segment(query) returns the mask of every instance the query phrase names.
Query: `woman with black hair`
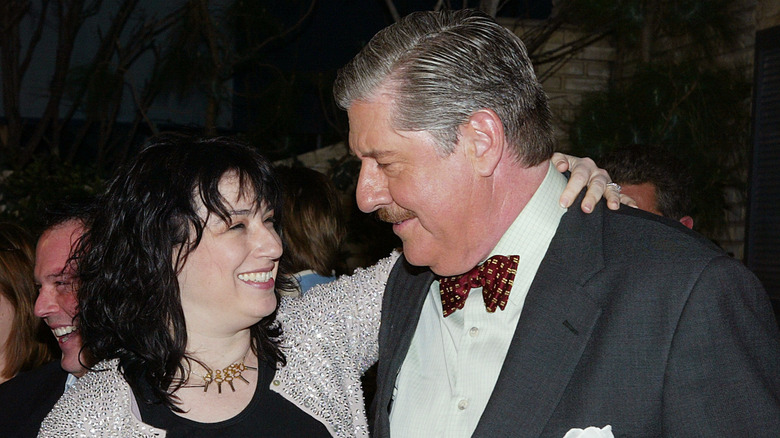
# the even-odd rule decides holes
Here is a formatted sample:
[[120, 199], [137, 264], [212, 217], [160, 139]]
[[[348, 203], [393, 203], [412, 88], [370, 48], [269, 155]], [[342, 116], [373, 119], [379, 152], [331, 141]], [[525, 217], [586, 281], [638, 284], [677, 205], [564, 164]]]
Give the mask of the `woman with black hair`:
[[[115, 178], [102, 199], [76, 254], [79, 270], [80, 328], [86, 350], [102, 361], [62, 398], [42, 426], [40, 436], [110, 435], [179, 436], [330, 436], [324, 425], [270, 388], [283, 386], [279, 380], [272, 383], [276, 369], [287, 362], [280, 346], [281, 329], [276, 321], [278, 289], [288, 288], [280, 261], [282, 247], [278, 227], [282, 195], [269, 163], [255, 152], [234, 139], [220, 138], [208, 140], [169, 135], [154, 139], [133, 162]], [[380, 287], [384, 282], [358, 274], [351, 286], [356, 293], [362, 280]], [[373, 270], [390, 271], [386, 262]]]

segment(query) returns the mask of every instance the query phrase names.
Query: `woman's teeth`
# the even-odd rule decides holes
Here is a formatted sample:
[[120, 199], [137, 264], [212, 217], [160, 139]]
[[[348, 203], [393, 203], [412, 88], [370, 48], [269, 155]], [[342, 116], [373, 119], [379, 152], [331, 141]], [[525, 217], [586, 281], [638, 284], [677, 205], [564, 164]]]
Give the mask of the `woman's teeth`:
[[272, 272], [268, 272], [252, 273], [238, 274], [238, 278], [243, 281], [256, 282], [261, 283], [270, 280], [272, 276]]

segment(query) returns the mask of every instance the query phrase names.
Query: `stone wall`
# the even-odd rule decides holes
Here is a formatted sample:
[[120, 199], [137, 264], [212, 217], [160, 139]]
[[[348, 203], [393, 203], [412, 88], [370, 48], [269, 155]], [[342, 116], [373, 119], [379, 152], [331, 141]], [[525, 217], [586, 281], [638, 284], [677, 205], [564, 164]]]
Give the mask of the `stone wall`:
[[[606, 89], [616, 52], [609, 40], [603, 39], [587, 47], [565, 62], [558, 65], [552, 64], [535, 65], [537, 73], [548, 96], [554, 120], [555, 135], [558, 142], [557, 151], [568, 151], [570, 145], [568, 133], [568, 124], [573, 120], [576, 110], [586, 94]], [[569, 26], [555, 33], [540, 50], [543, 52], [557, 48], [586, 35]], [[531, 32], [543, 23], [531, 20], [520, 22], [508, 20], [502, 23], [522, 38], [527, 32]]]
[[780, 25], [780, 3], [776, 0], [758, 0], [755, 10], [756, 29], [761, 30]]

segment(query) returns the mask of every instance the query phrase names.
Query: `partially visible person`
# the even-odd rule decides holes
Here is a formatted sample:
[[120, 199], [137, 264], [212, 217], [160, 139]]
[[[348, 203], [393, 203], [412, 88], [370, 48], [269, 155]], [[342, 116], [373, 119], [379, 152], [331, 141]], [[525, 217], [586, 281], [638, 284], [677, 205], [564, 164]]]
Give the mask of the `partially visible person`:
[[285, 260], [297, 283], [297, 290], [304, 293], [314, 286], [335, 280], [337, 275], [346, 273], [343, 248], [347, 231], [343, 209], [338, 192], [328, 176], [310, 168], [299, 166], [294, 167], [276, 167], [276, 173], [282, 186], [283, 206], [282, 240], [285, 248]]
[[275, 321], [277, 297], [275, 290], [287, 287], [279, 260], [283, 251], [278, 234], [281, 194], [268, 162], [236, 140], [164, 136], [152, 139], [130, 166], [120, 171], [101, 200], [78, 252], [81, 312], [78, 320], [85, 347], [99, 362], [61, 398], [41, 427], [40, 436], [157, 436], [165, 432], [169, 436], [368, 436], [368, 430], [358, 376], [376, 360], [382, 291], [397, 253], [364, 270], [312, 289], [300, 298], [283, 300], [278, 312], [283, 334]]
[[77, 378], [83, 376], [86, 371], [85, 364], [91, 363], [83, 348], [77, 320], [78, 306], [78, 281], [75, 263], [71, 258], [72, 252], [83, 234], [89, 217], [91, 205], [89, 200], [61, 204], [50, 209], [47, 226], [38, 241], [36, 249], [35, 278], [39, 286], [39, 294], [35, 303], [35, 314], [42, 319], [50, 329], [57, 341], [62, 354], [60, 362], [62, 369], [69, 373], [70, 385]]
[[66, 389], [86, 372], [82, 362], [89, 363], [83, 352], [75, 318], [77, 306], [76, 290], [77, 286], [74, 269], [70, 261], [72, 250], [82, 233], [89, 214], [90, 200], [80, 200], [51, 206], [45, 212], [45, 228], [38, 241], [35, 257], [34, 274], [38, 289], [38, 295], [34, 305], [35, 315], [43, 320], [53, 334], [59, 349], [60, 361], [54, 361], [20, 375], [0, 386], [0, 429], [4, 436], [21, 437], [35, 437], [42, 421]]
[[0, 384], [22, 372], [36, 368], [54, 359], [54, 343], [45, 341], [42, 323], [33, 313], [36, 291], [33, 273], [34, 259], [32, 238], [26, 230], [12, 223], [0, 223]]
[[622, 194], [627, 195], [634, 199], [638, 208], [662, 216], [679, 221], [689, 229], [693, 229], [694, 221], [690, 214], [692, 205], [691, 194], [693, 187], [693, 180], [686, 166], [671, 154], [658, 146], [632, 144], [616, 148], [598, 161], [608, 171], [613, 181], [622, 187]]

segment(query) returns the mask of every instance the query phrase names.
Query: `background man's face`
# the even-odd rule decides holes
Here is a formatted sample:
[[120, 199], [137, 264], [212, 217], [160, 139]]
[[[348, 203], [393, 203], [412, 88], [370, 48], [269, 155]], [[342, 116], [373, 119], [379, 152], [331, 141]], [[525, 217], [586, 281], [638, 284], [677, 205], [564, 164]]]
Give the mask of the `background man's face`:
[[621, 185], [621, 193], [629, 196], [635, 200], [639, 209], [663, 216], [661, 212], [657, 210], [656, 187], [653, 183], [644, 183], [640, 184], [627, 184]]
[[[622, 185], [621, 193], [629, 196], [635, 200], [638, 208], [642, 210], [650, 212], [660, 216], [665, 216], [659, 210], [655, 184], [654, 183], [628, 184]], [[670, 219], [675, 219], [691, 230], [694, 222], [691, 216], [686, 215], [678, 219], [673, 217]]]
[[86, 372], [78, 360], [82, 344], [80, 335], [74, 321], [77, 311], [76, 283], [72, 266], [66, 266], [73, 246], [83, 232], [82, 223], [74, 220], [48, 230], [41, 236], [36, 247], [35, 278], [39, 285], [39, 294], [35, 304], [35, 315], [44, 319], [57, 339], [62, 353], [61, 365], [64, 370], [79, 377]]

